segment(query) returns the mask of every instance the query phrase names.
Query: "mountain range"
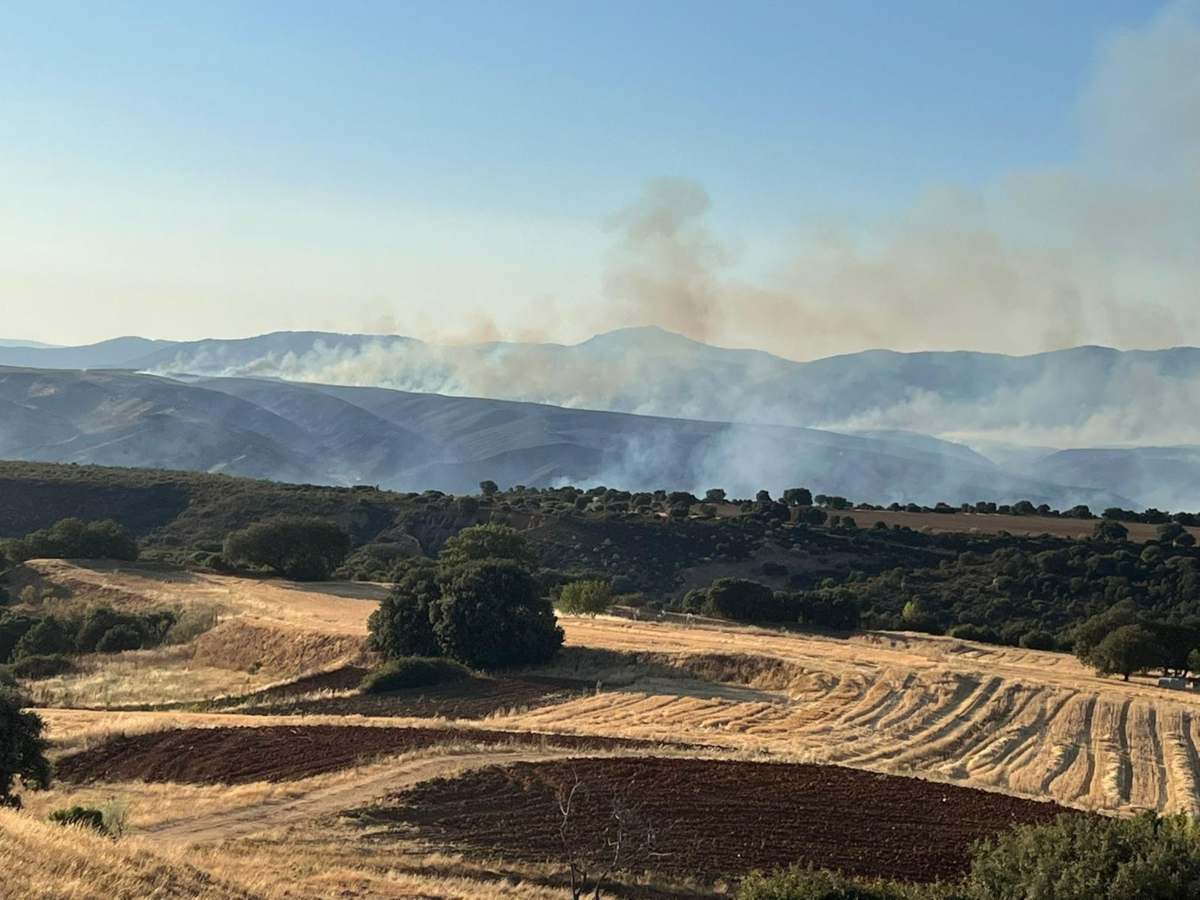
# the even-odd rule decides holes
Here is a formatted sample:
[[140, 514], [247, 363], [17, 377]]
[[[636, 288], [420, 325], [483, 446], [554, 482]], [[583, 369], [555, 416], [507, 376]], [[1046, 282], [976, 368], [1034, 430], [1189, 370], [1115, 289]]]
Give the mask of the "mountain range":
[[1105, 489], [1071, 487], [1008, 474], [967, 448], [919, 435], [883, 434], [869, 437], [793, 427], [719, 423], [370, 388], [308, 384], [258, 378], [170, 378], [124, 371], [0, 368], [0, 458], [215, 471], [298, 482], [378, 485], [398, 489], [473, 492], [481, 480], [544, 486], [567, 482], [641, 488], [669, 487], [698, 491], [719, 485], [734, 495], [749, 496], [759, 488], [806, 484], [821, 492], [881, 501], [956, 502], [979, 498], [1026, 499], [1059, 505], [1128, 503], [1128, 499]]
[[[578, 344], [509, 343], [440, 347], [407, 337], [286, 331], [245, 339], [174, 342], [125, 337], [83, 347], [0, 346], [0, 366], [74, 370], [117, 369], [172, 377], [134, 381], [123, 393], [160, 395], [165, 384], [225, 393], [286, 419], [332, 397], [359, 410], [346, 418], [345, 446], [315, 467], [304, 445], [272, 435], [270, 447], [251, 441], [240, 464], [217, 452], [210, 464], [287, 478], [304, 471], [314, 481], [376, 480], [416, 487], [461, 487], [476, 479], [486, 460], [530, 484], [550, 478], [584, 479], [611, 472], [627, 481], [662, 470], [700, 485], [714, 467], [732, 468], [717, 451], [738, 437], [742, 451], [729, 453], [735, 463], [759, 455], [766, 474], [790, 483], [800, 476], [830, 492], [866, 499], [976, 499], [1013, 490], [1050, 501], [1102, 494], [1138, 506], [1200, 507], [1200, 348], [1133, 351], [1086, 347], [1022, 356], [966, 352], [903, 353], [875, 350], [800, 363], [762, 352], [710, 346], [657, 328], [630, 328], [604, 334]], [[850, 477], [828, 456], [834, 449], [871, 458], [861, 477]], [[895, 478], [894, 459], [916, 464], [928, 487]], [[479, 423], [499, 414], [505, 440], [474, 424], [439, 430], [440, 421]], [[806, 448], [812, 464], [775, 461], [788, 445]], [[380, 420], [407, 432], [383, 450]], [[946, 483], [920, 467], [932, 460], [951, 469]], [[655, 467], [656, 453], [687, 460], [686, 466]], [[981, 473], [997, 488], [975, 492]], [[12, 419], [29, 423], [28, 405]], [[81, 385], [100, 376], [75, 372]], [[629, 413], [628, 419], [604, 418], [601, 413]], [[602, 440], [591, 436], [595, 429], [613, 432]]]

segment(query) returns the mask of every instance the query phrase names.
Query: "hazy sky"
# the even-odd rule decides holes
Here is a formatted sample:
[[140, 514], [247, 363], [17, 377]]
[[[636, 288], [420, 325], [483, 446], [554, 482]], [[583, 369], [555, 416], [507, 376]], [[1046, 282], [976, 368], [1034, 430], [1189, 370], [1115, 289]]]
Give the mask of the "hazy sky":
[[659, 324], [717, 343], [759, 346], [797, 359], [876, 346], [1027, 351], [1088, 341], [1134, 347], [1200, 342], [1200, 4], [1099, 0], [725, 3], [656, 2], [446, 3], [8, 3], [0, 17], [0, 336], [75, 344], [128, 333], [174, 338], [237, 336], [288, 328], [397, 332], [452, 341], [500, 337], [575, 340], [618, 325]]

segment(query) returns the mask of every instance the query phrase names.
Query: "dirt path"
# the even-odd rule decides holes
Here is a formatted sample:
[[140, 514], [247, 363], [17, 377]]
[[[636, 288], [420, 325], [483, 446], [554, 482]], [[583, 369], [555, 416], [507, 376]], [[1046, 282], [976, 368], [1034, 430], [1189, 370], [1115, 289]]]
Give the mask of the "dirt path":
[[429, 779], [456, 775], [470, 769], [499, 762], [538, 762], [570, 756], [567, 752], [542, 751], [517, 753], [491, 751], [401, 760], [386, 768], [349, 781], [320, 786], [303, 796], [266, 800], [186, 819], [172, 821], [134, 832], [138, 836], [151, 842], [172, 845], [187, 845], [220, 841], [247, 836], [269, 830], [309, 824], [320, 818], [362, 805], [390, 793], [409, 788]]

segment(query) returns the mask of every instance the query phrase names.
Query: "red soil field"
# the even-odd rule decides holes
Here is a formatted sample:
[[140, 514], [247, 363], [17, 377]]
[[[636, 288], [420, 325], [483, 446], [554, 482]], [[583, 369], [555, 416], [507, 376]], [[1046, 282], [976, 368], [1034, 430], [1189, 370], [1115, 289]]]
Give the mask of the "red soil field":
[[598, 750], [621, 748], [644, 749], [656, 746], [650, 742], [612, 738], [452, 728], [396, 728], [363, 726], [313, 725], [305, 726], [233, 727], [176, 729], [120, 737], [58, 761], [55, 774], [62, 782], [125, 781], [238, 784], [262, 781], [278, 782], [303, 778], [347, 768], [378, 756], [391, 755], [450, 743], [546, 745], [565, 749]]
[[832, 766], [668, 758], [610, 758], [492, 766], [450, 779], [432, 780], [389, 799], [389, 805], [367, 811], [366, 822], [416, 825], [429, 840], [488, 855], [537, 863], [563, 861], [557, 796], [560, 786], [571, 787], [578, 777], [584, 792], [578, 807], [580, 830], [593, 832], [609, 819], [614, 797], [625, 801], [656, 832], [652, 851], [643, 867], [665, 875], [722, 878], [794, 863], [837, 869], [852, 875], [926, 882], [956, 878], [967, 872], [969, 844], [1020, 823], [1046, 822], [1069, 811], [1057, 805], [947, 785]]

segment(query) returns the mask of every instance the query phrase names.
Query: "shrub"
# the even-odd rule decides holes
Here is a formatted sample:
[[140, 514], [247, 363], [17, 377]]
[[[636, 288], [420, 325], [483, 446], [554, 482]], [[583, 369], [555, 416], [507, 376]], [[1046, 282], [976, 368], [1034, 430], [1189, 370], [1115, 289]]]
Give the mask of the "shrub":
[[445, 658], [409, 657], [390, 661], [369, 673], [360, 684], [360, 691], [364, 693], [380, 693], [422, 687], [464, 680], [473, 677], [469, 669], [457, 662]]
[[973, 900], [1124, 900], [1183, 900], [1200, 895], [1200, 826], [1183, 816], [1161, 819], [1147, 813], [1134, 819], [1114, 819], [1091, 816], [1064, 816], [1051, 825], [1022, 826], [974, 849], [972, 870], [967, 880], [967, 896]]
[[550, 659], [563, 643], [563, 631], [557, 624], [550, 600], [538, 593], [534, 578], [526, 568], [509, 560], [486, 559], [460, 566], [445, 574], [441, 597], [430, 607], [430, 619], [441, 653], [477, 669], [542, 663]]
[[0, 687], [0, 806], [20, 807], [20, 799], [11, 793], [15, 781], [19, 778], [24, 786], [36, 789], [49, 787], [50, 767], [45, 755], [46, 744], [42, 737], [43, 722], [34, 712], [23, 711], [24, 697], [12, 689]]
[[108, 630], [101, 638], [96, 645], [96, 653], [116, 653], [138, 649], [143, 645], [141, 633], [131, 625], [119, 624]]
[[74, 662], [68, 657], [60, 654], [38, 655], [25, 656], [10, 665], [8, 669], [14, 677], [29, 680], [38, 680], [53, 677], [74, 671], [76, 667]]
[[935, 888], [881, 881], [856, 880], [828, 871], [796, 866], [766, 874], [756, 871], [743, 880], [736, 895], [737, 900], [917, 900], [921, 898], [942, 896]]
[[602, 580], [583, 580], [564, 585], [560, 593], [557, 605], [560, 610], [567, 613], [594, 616], [608, 611], [614, 602], [614, 592], [609, 582]]
[[230, 563], [266, 568], [279, 575], [301, 581], [325, 580], [343, 562], [350, 550], [350, 537], [333, 522], [313, 517], [281, 517], [233, 532], [225, 540], [223, 557]]
[[49, 814], [49, 822], [65, 826], [79, 826], [92, 829], [106, 834], [108, 830], [104, 821], [104, 814], [102, 810], [93, 808], [88, 808], [76, 805], [72, 807], [55, 810]]
[[216, 626], [218, 622], [218, 614], [216, 608], [190, 607], [181, 611], [163, 636], [163, 643], [174, 645], [189, 643]]
[[1019, 646], [1026, 649], [1041, 650], [1053, 650], [1057, 649], [1057, 642], [1052, 634], [1043, 630], [1035, 630], [1024, 633], [1019, 640]]

